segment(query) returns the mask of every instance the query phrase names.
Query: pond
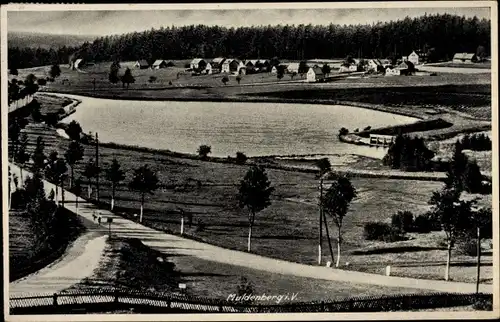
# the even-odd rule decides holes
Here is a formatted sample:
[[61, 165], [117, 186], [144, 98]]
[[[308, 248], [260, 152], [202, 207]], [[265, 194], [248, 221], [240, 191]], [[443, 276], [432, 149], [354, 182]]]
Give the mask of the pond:
[[340, 128], [345, 127], [352, 131], [357, 128], [361, 129], [367, 126], [376, 127], [416, 122], [418, 119], [378, 111], [348, 106], [307, 104], [235, 102], [198, 102], [115, 100], [85, 97], [65, 94], [64, 96], [80, 99], [82, 103], [77, 107], [75, 113], [64, 119], [64, 122], [78, 121], [86, 133], [90, 132], [98, 132], [100, 141], [162, 149], [186, 153], [195, 153], [200, 145], [205, 144], [211, 146], [213, 156], [234, 156], [239, 150], [248, 156], [285, 155], [310, 155], [357, 154], [382, 158], [386, 149], [352, 145], [340, 142], [337, 137]]

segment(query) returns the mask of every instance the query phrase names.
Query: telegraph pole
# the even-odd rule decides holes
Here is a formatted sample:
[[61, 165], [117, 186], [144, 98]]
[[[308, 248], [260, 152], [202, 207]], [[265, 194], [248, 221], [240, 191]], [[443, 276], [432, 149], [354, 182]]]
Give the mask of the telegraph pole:
[[96, 165], [97, 169], [96, 184], [96, 199], [98, 203], [99, 201], [99, 177], [100, 173], [99, 164], [99, 147], [98, 134], [96, 131], [96, 152], [95, 150], [96, 156]]
[[320, 198], [319, 225], [319, 233], [318, 252], [318, 264], [321, 265], [322, 257], [322, 234], [323, 226], [322, 228], [323, 218], [323, 206], [322, 202], [323, 196], [323, 178], [320, 178]]

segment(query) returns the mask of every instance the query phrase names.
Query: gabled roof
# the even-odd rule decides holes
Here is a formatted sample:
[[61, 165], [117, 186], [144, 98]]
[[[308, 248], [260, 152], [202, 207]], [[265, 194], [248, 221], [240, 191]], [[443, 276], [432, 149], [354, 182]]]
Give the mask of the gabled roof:
[[226, 59], [222, 57], [218, 57], [216, 58], [215, 58], [211, 61], [214, 63], [219, 64], [221, 63]]
[[453, 58], [454, 59], [464, 59], [468, 60], [472, 59], [475, 55], [474, 53], [456, 53]]
[[408, 56], [413, 55], [420, 56], [414, 51], [412, 51], [412, 53]]
[[396, 69], [402, 70], [409, 69], [409, 67], [407, 63], [408, 62], [402, 62], [401, 64], [396, 67]]
[[257, 63], [265, 64], [269, 63], [269, 60], [265, 59], [261, 59], [257, 61], [259, 62]]
[[138, 64], [141, 66], [149, 66], [149, 65], [146, 60], [139, 60], [135, 63]]
[[311, 70], [317, 75], [323, 75], [323, 72], [321, 68], [319, 67], [313, 67], [308, 70], [311, 71]]
[[164, 60], [155, 60], [155, 63], [154, 61], [153, 66], [158, 66], [163, 63], [168, 63]]
[[237, 59], [229, 58], [225, 60], [224, 63], [225, 64], [229, 64], [233, 62], [234, 60], [236, 63], [240, 63], [239, 62]]
[[258, 61], [257, 59], [253, 59], [251, 60], [246, 60], [245, 63], [247, 65], [250, 63], [255, 66], [258, 62]]
[[204, 61], [204, 60], [200, 58], [196, 58], [192, 60], [191, 63], [192, 64], [198, 64], [202, 61]]

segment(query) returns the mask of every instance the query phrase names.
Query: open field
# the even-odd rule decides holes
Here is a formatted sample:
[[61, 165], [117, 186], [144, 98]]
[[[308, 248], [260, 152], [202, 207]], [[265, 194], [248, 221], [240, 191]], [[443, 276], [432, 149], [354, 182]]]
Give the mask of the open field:
[[430, 66], [437, 67], [445, 67], [462, 68], [466, 68], [485, 69], [491, 69], [491, 61], [489, 61], [478, 63], [455, 63], [451, 61], [450, 62], [436, 63], [430, 64]]
[[[226, 299], [231, 293], [237, 293], [237, 288], [244, 276], [252, 285], [253, 294], [282, 295], [297, 296], [292, 300], [284, 301], [279, 304], [287, 302], [328, 301], [341, 300], [348, 297], [385, 295], [386, 294], [405, 294], [425, 293], [426, 290], [383, 287], [371, 285], [333, 282], [324, 280], [303, 278], [260, 271], [253, 269], [213, 262], [199, 259], [195, 261], [190, 257], [167, 255], [151, 249], [143, 245], [140, 241], [132, 239], [112, 239], [108, 241], [104, 258], [99, 269], [95, 271], [93, 276], [74, 286], [70, 290], [86, 291], [95, 288], [115, 287], [128, 289], [179, 293], [183, 292], [192, 296], [222, 299]], [[185, 291], [181, 291], [178, 287], [178, 283], [184, 283], [189, 286]], [[276, 304], [276, 302], [263, 301], [258, 304]]]
[[[100, 152], [101, 165], [107, 165], [115, 156], [127, 173], [127, 181], [118, 187], [115, 210], [124, 217], [132, 218], [139, 208], [139, 195], [128, 190], [126, 183], [131, 179], [132, 169], [145, 163], [158, 173], [161, 188], [152, 195], [146, 197], [144, 224], [160, 230], [178, 233], [180, 228], [179, 207], [192, 216], [192, 224], [187, 220], [185, 232], [188, 236], [228, 248], [244, 250], [246, 245], [247, 227], [247, 215], [245, 210], [239, 209], [236, 198], [237, 187], [248, 166], [243, 165], [217, 163], [155, 154], [151, 152], [140, 152], [101, 147]], [[314, 174], [268, 169], [269, 178], [276, 190], [272, 197], [272, 205], [257, 216], [252, 249], [257, 254], [314, 265], [317, 259], [318, 208], [316, 199], [318, 195], [318, 183]], [[441, 187], [440, 182], [419, 182], [404, 180], [353, 178], [353, 183], [360, 195], [353, 203], [345, 223], [344, 236], [345, 242], [342, 262], [363, 262], [367, 260], [366, 255], [355, 255], [351, 252], [370, 246], [391, 247], [381, 242], [367, 243], [362, 236], [364, 223], [371, 221], [385, 221], [398, 210], [410, 210], [416, 214], [426, 211], [431, 193]], [[55, 148], [62, 155], [69, 141], [56, 136], [54, 129], [31, 126], [27, 130], [30, 142], [30, 152], [38, 134], [45, 138], [47, 154]], [[437, 245], [441, 239], [435, 238], [424, 251], [411, 252], [405, 260], [420, 264], [427, 261], [444, 261], [446, 252]], [[371, 255], [370, 260], [381, 269], [403, 255], [391, 253]], [[109, 205], [110, 199], [110, 184], [101, 177], [101, 201]], [[76, 177], [80, 177], [85, 163], [94, 155], [94, 147], [86, 146], [85, 161], [76, 166]], [[325, 237], [323, 256], [326, 261], [330, 258]], [[334, 225], [330, 224], [331, 233], [335, 234]], [[440, 278], [442, 273], [436, 272], [435, 278]]]
[[30, 232], [29, 223], [24, 212], [12, 210], [9, 213], [9, 251], [10, 269], [15, 271], [34, 258], [33, 246], [36, 241], [34, 237]]

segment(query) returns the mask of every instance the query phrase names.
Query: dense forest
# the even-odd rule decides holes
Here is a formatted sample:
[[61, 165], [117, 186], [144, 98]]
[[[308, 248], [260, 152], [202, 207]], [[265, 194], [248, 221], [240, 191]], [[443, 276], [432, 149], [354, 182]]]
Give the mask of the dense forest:
[[[437, 14], [368, 25], [336, 25], [334, 21], [329, 25], [284, 25], [229, 28], [202, 25], [178, 27], [174, 26], [146, 31], [98, 38], [91, 42], [86, 42], [74, 51], [79, 57], [95, 61], [128, 60], [145, 59], [152, 60], [157, 58], [170, 59], [184, 59], [196, 57], [207, 57], [228, 56], [240, 58], [265, 58], [278, 57], [282, 59], [343, 58], [349, 55], [356, 57], [375, 57], [384, 58], [392, 55], [396, 56], [407, 55], [413, 50], [422, 50], [442, 59], [451, 58], [455, 52], [476, 52], [478, 46], [484, 47], [488, 55], [490, 46], [490, 20], [443, 14]], [[9, 48], [9, 67], [20, 68], [57, 62], [68, 62], [68, 48], [50, 51], [42, 49]]]

